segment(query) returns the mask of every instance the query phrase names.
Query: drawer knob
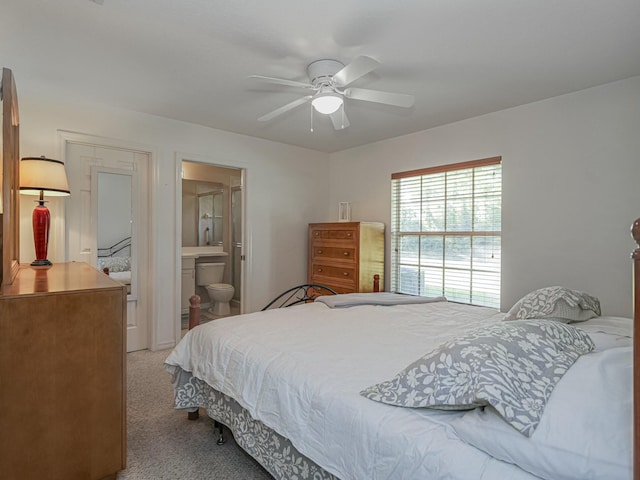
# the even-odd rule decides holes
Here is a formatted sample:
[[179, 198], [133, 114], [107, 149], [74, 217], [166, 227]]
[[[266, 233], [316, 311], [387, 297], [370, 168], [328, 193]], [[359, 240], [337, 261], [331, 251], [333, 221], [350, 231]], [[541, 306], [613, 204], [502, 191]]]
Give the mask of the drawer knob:
[[319, 232], [314, 232], [314, 236], [319, 236]]
[[317, 268], [319, 269], [316, 271], [321, 272], [324, 270], [322, 268]]
[[352, 234], [349, 232], [345, 235], [348, 237], [351, 237]]
[[345, 276], [348, 276], [349, 275], [348, 272], [343, 272], [344, 277]]
[[322, 251], [321, 249], [317, 251], [318, 254], [322, 254], [323, 253], [323, 249]]
[[349, 252], [347, 251], [346, 251], [342, 254], [345, 256], [349, 256]]

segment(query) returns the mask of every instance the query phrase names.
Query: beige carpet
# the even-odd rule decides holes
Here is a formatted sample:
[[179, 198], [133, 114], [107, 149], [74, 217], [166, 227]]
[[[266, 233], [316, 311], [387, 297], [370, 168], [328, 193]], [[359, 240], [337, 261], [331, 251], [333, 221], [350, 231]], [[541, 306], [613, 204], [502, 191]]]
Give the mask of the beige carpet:
[[230, 433], [225, 431], [226, 445], [216, 446], [217, 435], [213, 428], [213, 421], [202, 412], [198, 421], [187, 421], [186, 413], [172, 409], [172, 397], [171, 376], [164, 371], [163, 362], [171, 351], [152, 352], [146, 350], [127, 354], [127, 404], [127, 469], [117, 475], [118, 480], [264, 480], [272, 480], [271, 476], [240, 448], [235, 443]]

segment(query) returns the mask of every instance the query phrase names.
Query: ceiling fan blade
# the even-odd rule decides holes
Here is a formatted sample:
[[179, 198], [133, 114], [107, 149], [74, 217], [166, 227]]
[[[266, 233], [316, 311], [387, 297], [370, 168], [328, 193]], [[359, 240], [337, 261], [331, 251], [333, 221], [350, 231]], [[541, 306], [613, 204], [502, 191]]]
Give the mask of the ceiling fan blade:
[[352, 62], [347, 65], [334, 75], [333, 78], [337, 85], [342, 87], [346, 86], [356, 80], [377, 68], [381, 64], [376, 60], [367, 56], [360, 56], [355, 58]]
[[257, 119], [258, 121], [265, 122], [270, 120], [309, 101], [313, 97], [310, 95], [308, 96], [302, 97], [279, 108], [271, 112], [264, 115]]
[[414, 106], [415, 99], [413, 95], [387, 92], [357, 88], [348, 88], [344, 93], [346, 97], [350, 99], [366, 101], [379, 103], [408, 108]]
[[248, 78], [266, 82], [276, 84], [302, 88], [314, 88], [311, 84], [290, 80], [271, 77], [256, 75], [250, 75]]
[[347, 128], [350, 124], [345, 112], [344, 111], [344, 104], [343, 107], [339, 109], [335, 112], [329, 115], [332, 122], [335, 130], [341, 130]]

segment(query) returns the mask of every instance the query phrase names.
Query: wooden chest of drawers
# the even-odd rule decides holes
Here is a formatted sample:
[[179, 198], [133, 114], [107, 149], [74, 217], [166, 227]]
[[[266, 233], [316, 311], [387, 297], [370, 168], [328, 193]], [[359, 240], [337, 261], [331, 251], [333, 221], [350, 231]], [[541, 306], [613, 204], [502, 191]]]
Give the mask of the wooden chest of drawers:
[[314, 283], [327, 286], [340, 293], [369, 292], [373, 291], [373, 278], [376, 273], [380, 276], [380, 290], [384, 289], [384, 224], [375, 222], [336, 222], [334, 223], [315, 223], [309, 224], [308, 250], [308, 283]]
[[126, 325], [126, 288], [86, 263], [57, 263], [47, 270], [34, 270], [28, 264], [21, 266], [13, 284], [2, 288], [0, 295], [0, 477], [4, 480], [92, 480], [116, 477], [117, 472], [126, 466], [126, 376], [125, 371]]

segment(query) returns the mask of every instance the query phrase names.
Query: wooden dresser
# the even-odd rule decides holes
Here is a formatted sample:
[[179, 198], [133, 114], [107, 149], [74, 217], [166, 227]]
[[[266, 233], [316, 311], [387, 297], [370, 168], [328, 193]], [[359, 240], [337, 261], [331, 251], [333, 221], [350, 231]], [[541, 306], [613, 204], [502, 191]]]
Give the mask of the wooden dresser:
[[375, 222], [335, 222], [333, 223], [315, 223], [309, 224], [308, 247], [308, 283], [314, 283], [327, 286], [340, 293], [369, 292], [373, 291], [373, 278], [376, 273], [380, 276], [380, 290], [384, 290], [384, 224]]
[[69, 480], [115, 478], [117, 472], [126, 466], [126, 388], [125, 378], [126, 288], [85, 263], [59, 263], [46, 270], [34, 270], [28, 265], [21, 265], [13, 285], [2, 287], [0, 298], [0, 478], [7, 480], [26, 480], [30, 479]]

